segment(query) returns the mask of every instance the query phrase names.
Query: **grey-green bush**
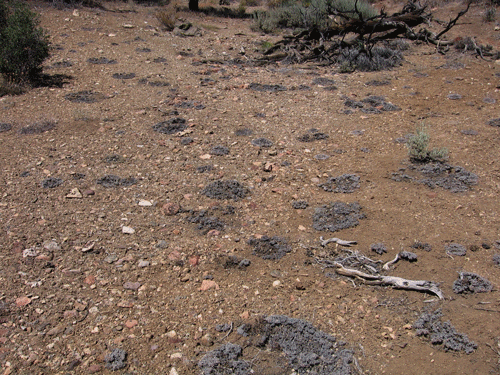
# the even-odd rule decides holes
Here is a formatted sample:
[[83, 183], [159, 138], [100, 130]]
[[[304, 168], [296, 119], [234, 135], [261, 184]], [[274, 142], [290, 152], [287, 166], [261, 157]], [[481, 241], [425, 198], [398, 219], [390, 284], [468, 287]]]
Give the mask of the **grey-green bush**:
[[429, 145], [430, 137], [425, 126], [423, 125], [418, 129], [417, 129], [415, 134], [410, 137], [407, 142], [408, 154], [411, 161], [416, 162], [424, 163], [431, 162], [441, 162], [445, 160], [448, 156], [448, 152], [446, 148], [439, 149], [435, 148], [429, 151]]
[[42, 70], [42, 64], [45, 59], [49, 57], [50, 45], [48, 35], [39, 25], [39, 16], [30, 10], [26, 4], [16, 1], [10, 1], [0, 0], [0, 73], [8, 83], [28, 83], [36, 77]]
[[[303, 29], [317, 28], [319, 30], [324, 30], [328, 25], [329, 19], [328, 15], [333, 13], [335, 10], [345, 12], [353, 18], [358, 18], [355, 9], [355, 0], [305, 0], [301, 1], [286, 1], [281, 4], [267, 11], [254, 12], [254, 23], [253, 28], [268, 33], [284, 28]], [[371, 5], [364, 1], [358, 1], [356, 6], [364, 19], [376, 16], [378, 13]]]

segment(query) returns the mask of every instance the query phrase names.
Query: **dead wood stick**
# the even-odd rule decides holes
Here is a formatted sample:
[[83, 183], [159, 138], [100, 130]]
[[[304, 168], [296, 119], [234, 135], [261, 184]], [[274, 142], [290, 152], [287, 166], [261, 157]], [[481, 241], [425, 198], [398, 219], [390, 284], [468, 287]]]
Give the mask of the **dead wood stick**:
[[323, 247], [332, 242], [339, 244], [339, 245], [348, 246], [356, 245], [358, 243], [355, 241], [350, 241], [342, 240], [338, 238], [331, 238], [324, 240], [322, 236], [320, 238], [322, 248]]
[[437, 33], [436, 39], [438, 39], [447, 32], [454, 26], [460, 17], [461, 17], [467, 13], [470, 7], [471, 3], [471, 1], [469, 1], [465, 10], [459, 12], [457, 16], [452, 20], [450, 20], [444, 30], [442, 30], [438, 35]]
[[367, 283], [374, 283], [384, 285], [390, 285], [396, 288], [402, 289], [422, 291], [430, 292], [437, 295], [440, 299], [444, 299], [443, 293], [434, 282], [422, 280], [410, 280], [398, 277], [378, 275], [370, 275], [360, 271], [353, 269], [346, 268], [337, 262], [333, 262], [333, 264], [336, 268], [336, 273], [346, 276], [357, 277]]

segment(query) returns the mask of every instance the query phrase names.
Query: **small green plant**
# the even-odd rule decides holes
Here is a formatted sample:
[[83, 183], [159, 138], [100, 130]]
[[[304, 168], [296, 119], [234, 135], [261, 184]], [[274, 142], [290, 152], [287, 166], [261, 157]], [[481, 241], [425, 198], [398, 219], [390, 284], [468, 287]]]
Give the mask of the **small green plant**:
[[448, 156], [448, 150], [445, 148], [438, 149], [436, 148], [429, 150], [429, 146], [430, 136], [425, 125], [423, 125], [418, 129], [416, 130], [416, 134], [412, 135], [408, 140], [406, 144], [408, 150], [408, 154], [411, 161], [416, 162], [422, 163], [435, 162], [442, 162], [446, 160]]
[[42, 64], [45, 59], [49, 57], [50, 45], [48, 36], [44, 30], [39, 26], [39, 16], [28, 8], [28, 6], [20, 2], [8, 2], [4, 0], [0, 0], [0, 72], [8, 84], [17, 83], [22, 85], [34, 80], [38, 76], [42, 69]]

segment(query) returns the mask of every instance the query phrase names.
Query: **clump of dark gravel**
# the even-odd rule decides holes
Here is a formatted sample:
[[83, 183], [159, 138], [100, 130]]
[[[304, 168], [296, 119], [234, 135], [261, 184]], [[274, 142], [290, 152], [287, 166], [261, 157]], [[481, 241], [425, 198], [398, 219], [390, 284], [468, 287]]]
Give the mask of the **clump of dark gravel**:
[[352, 193], [360, 187], [359, 180], [360, 182], [360, 176], [353, 174], [344, 174], [337, 177], [330, 177], [327, 182], [319, 185], [319, 187], [322, 187], [325, 191], [339, 193]]
[[264, 259], [280, 259], [292, 250], [286, 239], [276, 236], [270, 237], [264, 236], [258, 239], [256, 238], [252, 238], [247, 241], [249, 245], [253, 246], [254, 250], [254, 254], [259, 256]]
[[495, 265], [500, 266], [500, 254], [495, 254], [494, 256], [493, 254], [492, 260]]
[[203, 165], [205, 166], [200, 166], [196, 168], [196, 171], [199, 173], [203, 173], [208, 172], [214, 169], [215, 168], [211, 165]]
[[42, 181], [41, 186], [44, 188], [54, 188], [60, 186], [63, 182], [63, 180], [58, 178], [50, 177]]
[[120, 155], [116, 154], [112, 154], [105, 157], [104, 157], [103, 161], [109, 164], [120, 163], [122, 163], [126, 160]]
[[429, 252], [433, 249], [432, 248], [430, 244], [418, 241], [416, 242], [410, 246], [411, 248], [416, 249], [423, 250]]
[[193, 212], [193, 214], [185, 219], [189, 222], [198, 224], [196, 228], [204, 234], [208, 233], [210, 230], [214, 230], [223, 231], [225, 228], [225, 223], [215, 216], [211, 214], [208, 210], [202, 210], [198, 212]]
[[434, 345], [442, 345], [442, 347], [445, 351], [464, 352], [467, 354], [473, 353], [477, 348], [478, 345], [468, 339], [467, 335], [457, 332], [450, 322], [441, 322], [442, 313], [440, 309], [439, 309], [432, 313], [423, 313], [414, 324], [413, 327], [416, 331], [416, 336], [424, 336], [430, 339], [430, 342]]
[[252, 145], [257, 146], [263, 148], [268, 148], [272, 146], [273, 144], [273, 142], [265, 138], [261, 137], [262, 138], [257, 138], [252, 140], [251, 143]]
[[249, 85], [249, 89], [256, 91], [267, 92], [274, 92], [285, 91], [288, 89], [284, 86], [280, 85], [258, 84], [260, 83], [252, 83]]
[[387, 252], [387, 247], [382, 243], [373, 243], [375, 244], [371, 244], [370, 247], [371, 251], [372, 251], [380, 255], [382, 255]]
[[209, 153], [212, 155], [219, 156], [221, 156], [228, 155], [230, 151], [229, 148], [225, 147], [226, 146], [217, 145], [212, 148]]
[[250, 362], [238, 359], [242, 356], [243, 350], [241, 346], [231, 343], [227, 343], [218, 348], [208, 352], [198, 363], [198, 366], [201, 370], [203, 375], [228, 375], [232, 374], [237, 375], [248, 375], [252, 374]]
[[104, 99], [105, 98], [103, 94], [94, 92], [90, 90], [85, 90], [77, 92], [66, 94], [65, 97], [66, 100], [76, 103], [95, 103], [100, 101]]
[[491, 119], [487, 122], [487, 126], [488, 125], [496, 127], [500, 127], [500, 118], [493, 118], [495, 119]]
[[109, 188], [123, 186], [130, 186], [136, 184], [136, 179], [132, 177], [126, 178], [122, 178], [118, 176], [114, 175], [106, 175], [96, 181], [96, 183], [101, 185], [104, 187]]
[[359, 108], [363, 112], [369, 114], [379, 114], [385, 111], [399, 111], [400, 109], [399, 107], [391, 103], [385, 101], [385, 97], [381, 96], [372, 95], [360, 101], [357, 101], [349, 98], [345, 98], [344, 106], [352, 108]]
[[98, 58], [89, 58], [87, 61], [92, 64], [116, 64], [117, 62], [116, 60], [105, 58], [107, 57], [100, 57]]
[[297, 209], [306, 209], [309, 205], [307, 201], [303, 200], [295, 200], [290, 204], [292, 204], [292, 208]]
[[0, 123], [0, 133], [9, 131], [10, 129], [11, 131], [12, 125], [10, 123]]
[[174, 118], [173, 118], [166, 121], [160, 122], [154, 125], [153, 128], [154, 131], [164, 134], [174, 134], [182, 131], [186, 129], [187, 128], [186, 121], [185, 119], [178, 117]]
[[381, 86], [389, 85], [390, 83], [390, 81], [386, 80], [381, 81], [377, 80], [373, 80], [366, 82], [365, 85], [370, 86], [378, 87]]
[[105, 365], [106, 368], [111, 370], [114, 371], [119, 370], [125, 367], [126, 367], [126, 363], [127, 353], [124, 349], [115, 348], [109, 353], [104, 357]]
[[310, 129], [308, 132], [296, 138], [300, 141], [303, 142], [311, 142], [317, 140], [321, 140], [330, 138], [328, 137], [330, 136], [326, 134], [318, 131], [317, 129]]
[[45, 121], [36, 122], [20, 129], [19, 134], [27, 135], [30, 134], [41, 134], [45, 132], [49, 131], [55, 128], [56, 126], [56, 121], [47, 120]]
[[492, 284], [486, 279], [474, 273], [468, 272], [461, 272], [458, 279], [453, 283], [453, 291], [458, 294], [467, 294], [489, 292], [492, 290]]
[[399, 254], [400, 259], [406, 260], [410, 262], [414, 262], [417, 261], [418, 257], [415, 253], [407, 251], [401, 251]]
[[250, 191], [236, 180], [227, 180], [225, 181], [217, 180], [208, 185], [203, 189], [202, 194], [203, 194], [210, 198], [225, 200], [230, 199], [237, 200], [245, 198]]
[[253, 134], [253, 131], [251, 129], [245, 128], [241, 128], [243, 129], [238, 129], [233, 133], [237, 136], [249, 136]]
[[447, 245], [446, 244], [445, 249], [446, 253], [450, 255], [457, 256], [465, 256], [467, 251], [466, 247], [460, 244], [456, 243], [451, 243]]
[[236, 256], [232, 255], [228, 255], [228, 256], [224, 255], [220, 256], [219, 262], [225, 269], [234, 268], [244, 269], [251, 265], [251, 261], [245, 258], [240, 258]]
[[328, 205], [324, 205], [315, 209], [313, 216], [313, 228], [318, 231], [329, 231], [333, 232], [344, 229], [357, 226], [360, 219], [364, 219], [366, 216], [361, 211], [361, 206], [356, 202], [348, 204], [341, 202], [333, 202]]
[[440, 187], [449, 190], [454, 193], [467, 191], [474, 185], [478, 184], [478, 176], [475, 174], [470, 172], [459, 166], [453, 166], [446, 163], [438, 163], [412, 164], [405, 168], [398, 169], [400, 170], [392, 174], [392, 179], [399, 182], [403, 181], [423, 184], [431, 188]]
[[112, 76], [112, 78], [117, 79], [121, 79], [125, 80], [135, 78], [136, 74], [134, 73], [114, 73]]
[[182, 138], [180, 142], [182, 146], [183, 145], [188, 145], [194, 142], [193, 138], [189, 137], [184, 137], [186, 138]]

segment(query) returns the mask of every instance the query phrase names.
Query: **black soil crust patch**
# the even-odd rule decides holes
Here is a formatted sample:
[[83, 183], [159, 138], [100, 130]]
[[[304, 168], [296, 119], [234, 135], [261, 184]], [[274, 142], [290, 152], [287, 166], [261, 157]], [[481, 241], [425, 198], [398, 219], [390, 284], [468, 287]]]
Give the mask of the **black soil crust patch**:
[[474, 273], [468, 272], [461, 272], [458, 279], [453, 283], [453, 291], [458, 294], [468, 294], [490, 292], [493, 287], [491, 283], [485, 278]]
[[268, 139], [261, 137], [259, 138], [253, 139], [251, 142], [252, 145], [257, 146], [263, 148], [268, 148], [272, 146], [273, 144], [273, 142]]
[[327, 182], [319, 185], [319, 187], [323, 188], [325, 191], [339, 193], [352, 193], [357, 190], [360, 186], [360, 176], [353, 174], [344, 174], [337, 177], [330, 177]]
[[48, 121], [44, 121], [36, 122], [20, 129], [19, 134], [27, 135], [30, 134], [41, 134], [51, 130], [55, 128], [57, 124], [53, 121], [47, 120]]
[[440, 309], [439, 309], [432, 313], [427, 312], [422, 314], [413, 325], [417, 336], [423, 336], [428, 338], [433, 345], [440, 346], [445, 352], [464, 352], [467, 354], [471, 354], [477, 349], [477, 345], [468, 339], [467, 335], [457, 332], [450, 322], [441, 322], [442, 313]]
[[182, 118], [176, 117], [177, 118], [173, 118], [166, 121], [160, 122], [154, 125], [153, 128], [154, 131], [164, 134], [168, 134], [168, 135], [177, 133], [182, 131], [186, 129], [187, 128], [186, 121], [186, 120]]
[[54, 188], [59, 186], [63, 184], [63, 180], [58, 178], [50, 177], [41, 182], [41, 186], [44, 188]]
[[[354, 361], [353, 352], [345, 348], [346, 344], [338, 341], [335, 337], [317, 329], [309, 322], [301, 319], [291, 318], [283, 314], [258, 318], [254, 323], [244, 324], [237, 329], [238, 334], [248, 337], [251, 344], [244, 349], [239, 345], [229, 343], [207, 353], [198, 363], [203, 375], [214, 374], [232, 374], [245, 375], [255, 373], [266, 373], [265, 369], [281, 369], [283, 374], [288, 373], [293, 369], [296, 374], [303, 375], [307, 374], [326, 375], [345, 375], [352, 374], [354, 370], [351, 366]], [[256, 351], [264, 353], [259, 361], [252, 361], [250, 354]], [[246, 357], [248, 352], [248, 361]]]
[[221, 232], [225, 230], [226, 224], [225, 222], [221, 220], [210, 211], [208, 210], [202, 210], [198, 212], [193, 211], [186, 219], [188, 222], [197, 224], [197, 228], [201, 233], [206, 234], [212, 230], [216, 230]]
[[253, 254], [259, 256], [264, 259], [273, 260], [280, 259], [288, 253], [292, 251], [291, 247], [286, 239], [276, 236], [270, 237], [264, 236], [260, 238], [252, 238], [248, 240], [248, 244], [254, 248]]
[[392, 173], [392, 179], [399, 182], [403, 181], [423, 184], [431, 188], [440, 187], [449, 190], [454, 193], [467, 191], [474, 185], [478, 184], [478, 177], [476, 174], [469, 172], [462, 167], [458, 166], [453, 166], [449, 164], [436, 162], [437, 163], [415, 164], [411, 164], [406, 168], [400, 168], [398, 172]]
[[9, 123], [0, 123], [0, 133], [5, 132], [6, 132], [12, 129], [12, 125]]
[[112, 76], [112, 78], [116, 79], [120, 79], [124, 80], [131, 79], [135, 78], [136, 74], [134, 73], [114, 73]]
[[122, 178], [118, 176], [114, 175], [106, 175], [96, 181], [96, 183], [102, 185], [103, 187], [110, 188], [122, 186], [122, 187], [126, 186], [130, 186], [135, 184], [137, 183], [136, 179], [132, 177], [126, 178]]
[[205, 187], [201, 193], [205, 195], [210, 198], [224, 200], [228, 200], [230, 199], [237, 200], [245, 198], [249, 194], [249, 190], [237, 181], [235, 180], [229, 180], [223, 181], [219, 180], [213, 182]]
[[280, 85], [258, 84], [260, 83], [252, 83], [247, 87], [250, 89], [255, 91], [266, 92], [274, 92], [285, 91], [288, 89], [284, 86]]
[[315, 209], [313, 216], [313, 228], [318, 231], [328, 231], [333, 232], [357, 226], [359, 224], [359, 220], [366, 218], [365, 214], [361, 212], [361, 206], [356, 202], [347, 204], [343, 202], [338, 201], [336, 202], [332, 202], [328, 205], [324, 205]]
[[94, 58], [89, 58], [87, 61], [92, 64], [117, 64], [117, 61], [112, 59], [109, 59], [105, 57], [101, 57], [97, 58], [93, 57]]
[[65, 99], [72, 102], [77, 103], [94, 103], [102, 101], [105, 97], [103, 94], [91, 91], [92, 90], [84, 90], [79, 92], [71, 93], [65, 95]]
[[312, 142], [318, 140], [328, 139], [330, 136], [326, 134], [318, 131], [319, 130], [312, 128], [314, 129], [311, 129], [306, 133], [297, 137], [298, 140], [302, 142]]
[[379, 114], [386, 111], [397, 111], [401, 110], [401, 108], [389, 102], [386, 102], [384, 97], [382, 96], [371, 95], [361, 101], [357, 101], [346, 97], [344, 102], [344, 106], [354, 109], [359, 109], [363, 112], [369, 114]]

